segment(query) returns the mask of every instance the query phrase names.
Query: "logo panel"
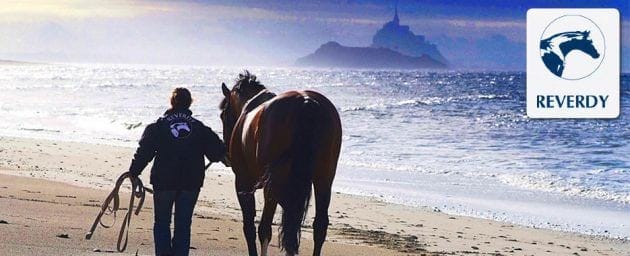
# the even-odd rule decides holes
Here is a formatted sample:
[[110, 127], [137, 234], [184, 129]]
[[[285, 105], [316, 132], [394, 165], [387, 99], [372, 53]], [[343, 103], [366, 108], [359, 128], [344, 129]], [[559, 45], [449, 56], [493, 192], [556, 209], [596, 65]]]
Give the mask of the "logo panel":
[[616, 118], [619, 113], [619, 78], [620, 74], [619, 55], [619, 12], [615, 9], [530, 9], [527, 14], [527, 115], [532, 118]]

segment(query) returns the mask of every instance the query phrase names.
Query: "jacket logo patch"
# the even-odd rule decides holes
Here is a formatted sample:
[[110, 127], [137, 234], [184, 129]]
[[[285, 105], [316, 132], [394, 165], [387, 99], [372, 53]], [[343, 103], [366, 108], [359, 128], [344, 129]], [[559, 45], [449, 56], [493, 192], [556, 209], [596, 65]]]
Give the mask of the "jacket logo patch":
[[188, 137], [192, 131], [191, 126], [188, 122], [175, 122], [170, 124], [170, 131], [174, 138], [178, 139], [182, 139]]

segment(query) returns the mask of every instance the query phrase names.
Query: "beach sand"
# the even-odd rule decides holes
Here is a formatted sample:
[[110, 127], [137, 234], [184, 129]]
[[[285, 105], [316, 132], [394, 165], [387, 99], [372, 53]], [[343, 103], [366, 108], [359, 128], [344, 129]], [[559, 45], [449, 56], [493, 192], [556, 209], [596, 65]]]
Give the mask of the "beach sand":
[[[103, 255], [115, 251], [118, 228], [122, 220], [120, 215], [114, 229], [97, 228], [91, 241], [83, 238], [118, 175], [127, 168], [134, 150], [130, 148], [94, 144], [5, 137], [0, 137], [0, 255]], [[331, 223], [323, 255], [461, 255], [474, 254], [497, 255], [630, 255], [630, 242], [614, 239], [526, 227], [488, 220], [449, 215], [426, 208], [418, 208], [385, 203], [371, 198], [335, 193], [329, 211]], [[214, 164], [208, 172], [193, 219], [191, 255], [246, 255], [246, 247], [241, 230], [240, 213], [233, 187], [233, 176], [218, 164]], [[127, 254], [149, 255], [153, 254], [152, 231], [152, 199], [149, 193], [143, 212], [132, 218]], [[311, 225], [314, 215], [312, 206], [303, 229], [301, 255], [309, 255], [312, 248], [312, 232]], [[274, 226], [274, 236], [270, 250], [270, 255], [282, 255], [277, 245], [278, 226]], [[259, 191], [257, 211], [260, 218], [262, 196]], [[148, 184], [149, 166], [141, 177]], [[123, 198], [122, 205], [126, 205], [127, 193]], [[280, 209], [275, 218], [279, 223]]]

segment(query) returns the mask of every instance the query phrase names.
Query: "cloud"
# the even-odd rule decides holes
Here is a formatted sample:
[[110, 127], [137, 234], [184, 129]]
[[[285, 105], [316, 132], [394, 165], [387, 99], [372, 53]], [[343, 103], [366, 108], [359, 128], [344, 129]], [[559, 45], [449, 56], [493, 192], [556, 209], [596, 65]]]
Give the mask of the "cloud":
[[68, 0], [52, 1], [44, 1], [40, 0], [30, 1], [10, 1], [0, 1], [0, 22], [4, 23], [19, 22], [38, 22], [53, 19], [66, 19], [121, 18], [131, 18], [143, 14], [169, 11], [166, 5], [157, 5], [150, 2], [109, 1], [92, 1], [80, 0], [72, 1]]

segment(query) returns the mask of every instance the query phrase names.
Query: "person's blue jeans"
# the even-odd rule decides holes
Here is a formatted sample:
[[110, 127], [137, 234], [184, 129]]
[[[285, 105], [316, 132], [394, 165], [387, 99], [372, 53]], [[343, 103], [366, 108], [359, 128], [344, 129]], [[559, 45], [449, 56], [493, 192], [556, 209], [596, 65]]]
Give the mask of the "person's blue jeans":
[[[153, 196], [154, 204], [154, 228], [153, 230], [156, 255], [164, 255], [187, 256], [189, 252], [191, 227], [193, 211], [199, 195], [199, 191], [169, 190], [156, 190]], [[175, 226], [172, 240], [170, 227], [173, 205], [175, 206], [175, 215], [174, 220]]]

